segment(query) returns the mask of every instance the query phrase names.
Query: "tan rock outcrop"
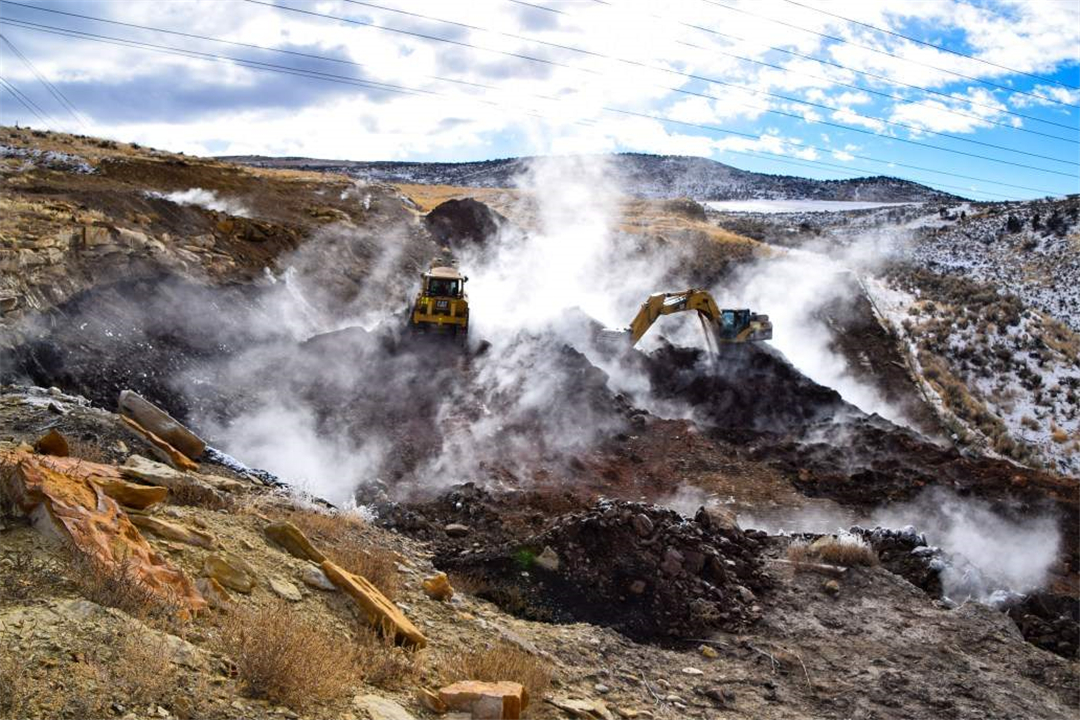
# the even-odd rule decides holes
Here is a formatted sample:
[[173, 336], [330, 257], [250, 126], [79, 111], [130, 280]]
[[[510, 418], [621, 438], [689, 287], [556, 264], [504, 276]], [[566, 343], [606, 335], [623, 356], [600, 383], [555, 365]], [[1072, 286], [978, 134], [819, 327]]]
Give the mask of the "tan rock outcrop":
[[30, 516], [36, 528], [69, 543], [90, 561], [108, 570], [123, 570], [165, 600], [178, 603], [187, 611], [196, 612], [206, 607], [206, 602], [189, 578], [153, 550], [119, 505], [86, 475], [57, 469], [56, 459], [19, 452], [0, 454], [0, 460], [14, 465], [14, 472], [4, 475], [5, 490], [19, 508]]
[[119, 478], [92, 476], [90, 479], [101, 487], [106, 495], [110, 496], [121, 505], [133, 509], [142, 510], [161, 502], [167, 497], [169, 491], [166, 487], [142, 485], [129, 482]]
[[528, 705], [528, 694], [521, 684], [505, 681], [495, 682], [461, 681], [440, 689], [438, 695], [450, 711], [470, 712], [473, 718], [517, 720]]
[[161, 537], [208, 549], [213, 549], [218, 546], [216, 539], [209, 533], [151, 516], [141, 515], [130, 515], [131, 520], [136, 526], [149, 531]]
[[278, 521], [267, 525], [264, 531], [269, 538], [295, 557], [317, 563], [321, 563], [327, 559], [325, 555], [315, 548], [302, 531], [288, 521]]
[[128, 457], [123, 466], [118, 469], [122, 477], [153, 485], [165, 487], [178, 495], [222, 502], [222, 498], [216, 489], [202, 480], [199, 476], [181, 472], [161, 463], [153, 461], [138, 455], [133, 455]]
[[160, 459], [168, 463], [175, 468], [181, 470], [197, 470], [199, 465], [165, 441], [130, 418], [121, 415], [121, 420], [130, 428], [145, 438], [153, 447]]
[[351, 596], [367, 615], [370, 623], [387, 636], [394, 637], [396, 642], [416, 648], [424, 648], [427, 644], [427, 639], [402, 612], [402, 611], [365, 578], [352, 574], [327, 559], [320, 566], [327, 577], [339, 588]]
[[196, 579], [196, 587], [207, 601], [210, 606], [215, 609], [226, 609], [234, 602], [227, 591], [215, 578], [206, 576]]
[[130, 390], [120, 392], [118, 404], [120, 414], [132, 420], [142, 428], [156, 436], [192, 460], [197, 460], [204, 452], [206, 445], [204, 441], [162, 409]]

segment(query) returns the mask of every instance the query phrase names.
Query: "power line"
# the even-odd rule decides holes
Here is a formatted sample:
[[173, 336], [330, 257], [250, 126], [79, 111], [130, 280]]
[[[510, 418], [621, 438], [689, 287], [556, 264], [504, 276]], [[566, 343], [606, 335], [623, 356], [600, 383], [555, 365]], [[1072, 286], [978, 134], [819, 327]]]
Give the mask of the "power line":
[[[897, 80], [884, 75], [854, 68], [834, 61], [726, 33], [707, 27], [650, 13], [635, 11], [634, 12], [734, 41], [749, 43], [794, 57], [814, 62], [824, 66], [832, 67], [895, 86], [911, 89], [951, 101], [961, 100], [967, 104], [1035, 122], [1075, 131], [1075, 127], [1008, 109], [1002, 105], [992, 105], [969, 98], [958, 98], [952, 94]], [[830, 78], [792, 70], [766, 62], [744, 57], [712, 48], [706, 48], [683, 41], [676, 42], [708, 52], [714, 52], [745, 61], [816, 79], [824, 80], [833, 84], [887, 98], [898, 102], [931, 109], [1013, 130], [1071, 143], [1078, 143], [1074, 138], [1067, 138], [1013, 125], [982, 116], [964, 113], [952, 108], [939, 108], [867, 87], [847, 83]], [[521, 0], [506, 0], [513, 3], [521, 4]], [[602, 3], [612, 8], [618, 7], [610, 3]], [[542, 6], [528, 4], [533, 8]], [[562, 11], [557, 11], [564, 15], [570, 15]]]
[[[655, 86], [672, 92], [717, 100], [722, 99], [731, 104], [791, 118], [803, 123], [824, 125], [862, 134], [885, 138], [889, 140], [1000, 164], [1073, 178], [1076, 173], [1068, 173], [963, 151], [825, 120], [808, 121], [803, 116], [790, 112], [733, 102], [728, 99], [678, 88], [657, 85]], [[549, 60], [485, 47], [431, 35], [422, 34], [391, 27], [258, 0], [244, 0], [250, 3], [275, 9], [293, 12], [385, 31], [404, 34], [513, 57], [520, 59], [552, 64]], [[665, 68], [654, 67], [631, 60], [604, 56], [639, 67], [666, 72], [709, 83], [742, 89], [755, 94], [762, 94], [808, 106], [837, 111], [841, 109], [774, 93], [758, 91], [721, 80]], [[1010, 149], [966, 138], [947, 136], [952, 138], [1075, 166], [1080, 166], [1078, 162]], [[940, 135], [945, 134], [910, 126], [852, 112], [853, 115], [919, 131]], [[560, 63], [555, 63], [565, 68], [597, 74], [593, 71]]]
[[4, 78], [0, 76], [0, 85], [10, 93], [20, 104], [37, 117], [40, 122], [48, 129], [52, 129], [50, 123], [35, 109], [36, 105], [29, 98], [24, 95]]
[[[361, 0], [344, 0], [351, 4], [509, 38], [646, 68], [700, 79], [700, 77], [668, 68], [658, 67], [581, 48], [547, 41], [539, 39], [395, 8]], [[1077, 144], [1077, 140], [1016, 127], [990, 119], [959, 112], [947, 107], [937, 108], [879, 91], [817, 75], [793, 70], [779, 65], [713, 48], [706, 48], [679, 40], [680, 44], [788, 73], [808, 77], [851, 89], [886, 97], [901, 103], [930, 108], [935, 111], [954, 115], [1022, 132], [1028, 132], [1061, 141]], [[852, 111], [854, 115], [907, 129], [980, 145], [1057, 162], [1063, 162], [1059, 159], [946, 133], [926, 129]], [[823, 109], [838, 111], [843, 109], [786, 96], [764, 93], [789, 101], [806, 104]], [[734, 37], [694, 25], [678, 23], [724, 37]], [[763, 92], [741, 85], [728, 85], [759, 94]], [[558, 11], [563, 15], [575, 17], [569, 13]], [[1001, 108], [986, 106], [1000, 112]], [[708, 82], [723, 83], [709, 78]], [[602, 3], [613, 8], [618, 9], [609, 3]], [[509, 0], [521, 5], [519, 0]], [[523, 3], [533, 8], [539, 6]]]
[[46, 111], [39, 105], [26, 93], [20, 90], [9, 80], [5, 80], [6, 85], [11, 92], [19, 98], [24, 106], [29, 105], [34, 113], [50, 130], [54, 127], [60, 127], [60, 124]]
[[31, 71], [59, 104], [67, 110], [84, 129], [89, 129], [87, 124], [77, 111], [73, 103], [43, 75], [41, 74], [33, 64], [7, 37], [0, 35], [0, 40], [3, 40]]
[[959, 51], [952, 49], [871, 24], [841, 15], [807, 4], [793, 0], [782, 0], [789, 4], [797, 6], [875, 31], [881, 33], [913, 42], [920, 45], [962, 57], [1015, 74], [1023, 75], [1034, 79], [1059, 85], [1074, 90], [1080, 90], [1080, 88], [1054, 79], [1003, 65]]
[[900, 56], [889, 51], [852, 42], [843, 38], [812, 30], [790, 23], [712, 0], [700, 0], [704, 3], [742, 14], [763, 19], [767, 21], [841, 43], [910, 63], [918, 65], [991, 87], [1036, 98], [1048, 102], [1080, 110], [1080, 106], [1060, 101], [1041, 95], [1013, 88], [918, 61]]
[[[431, 95], [480, 103], [505, 108], [509, 106], [473, 97], [457, 98], [438, 92], [384, 83], [378, 83], [326, 73], [299, 69], [185, 49], [99, 35], [76, 30], [0, 18], [0, 23], [48, 33], [112, 44], [219, 62], [229, 62], [254, 69], [281, 73], [342, 84], [366, 87], [379, 91], [410, 95]], [[851, 157], [895, 167], [903, 167], [920, 171], [1052, 195], [1061, 194], [1057, 191], [1024, 186], [965, 175], [941, 170], [849, 153]], [[621, 115], [649, 119], [658, 122], [696, 128], [757, 141], [763, 139], [756, 135], [713, 126], [676, 120], [671, 118], [601, 105], [600, 110]], [[787, 163], [789, 156], [763, 150], [743, 151], [724, 149], [720, 151], [757, 158], [761, 155], [776, 157]], [[800, 150], [813, 150], [831, 154], [835, 149], [800, 143], [777, 138], [778, 143]], [[553, 118], [531, 111], [521, 111], [547, 121]], [[971, 189], [936, 183], [941, 186], [969, 191]], [[201, 39], [216, 40], [205, 36], [193, 36]], [[563, 102], [562, 98], [548, 98], [552, 101]], [[808, 160], [813, 163], [829, 165], [815, 160]]]

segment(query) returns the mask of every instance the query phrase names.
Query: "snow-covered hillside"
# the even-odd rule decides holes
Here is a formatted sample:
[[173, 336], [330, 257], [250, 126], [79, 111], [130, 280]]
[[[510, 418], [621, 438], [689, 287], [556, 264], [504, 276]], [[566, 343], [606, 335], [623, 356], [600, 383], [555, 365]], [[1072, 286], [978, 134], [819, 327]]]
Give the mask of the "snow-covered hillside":
[[[595, 161], [609, 163], [613, 181], [628, 194], [644, 198], [687, 197], [698, 200], [783, 199], [851, 201], [881, 203], [955, 201], [956, 197], [913, 182], [882, 176], [842, 180], [816, 180], [798, 177], [750, 172], [704, 158], [681, 156], [627, 154], [595, 156]], [[231, 161], [264, 167], [282, 167], [343, 173], [366, 181], [450, 185], [468, 187], [511, 187], [536, 158], [515, 158], [465, 163], [366, 162], [323, 160], [304, 158], [225, 157], [223, 158]]]

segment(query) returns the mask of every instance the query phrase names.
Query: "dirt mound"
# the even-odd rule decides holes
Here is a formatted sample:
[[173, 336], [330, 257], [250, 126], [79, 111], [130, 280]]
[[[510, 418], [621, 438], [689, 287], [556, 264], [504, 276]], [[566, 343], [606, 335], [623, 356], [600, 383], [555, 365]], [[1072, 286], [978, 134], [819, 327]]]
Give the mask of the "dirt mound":
[[425, 216], [425, 224], [439, 243], [455, 248], [468, 246], [472, 244], [485, 244], [509, 223], [508, 219], [481, 202], [469, 198], [459, 200], [453, 199], [440, 204]]
[[761, 568], [758, 542], [736, 528], [723, 526], [702, 509], [692, 522], [672, 510], [642, 503], [602, 500], [591, 508], [558, 517], [547, 530], [524, 540], [496, 548], [438, 558], [435, 564], [488, 583], [488, 597], [511, 611], [558, 622], [587, 622], [612, 627], [638, 641], [660, 641], [695, 637], [717, 628], [733, 630], [747, 626], [761, 617], [755, 594], [770, 586]]
[[778, 352], [765, 345], [724, 346], [716, 359], [699, 348], [685, 348], [666, 344], [648, 356], [646, 366], [654, 394], [663, 398], [682, 400], [691, 404], [702, 421], [719, 428], [745, 429], [783, 434], [797, 433], [813, 422], [849, 414], [862, 414], [858, 409], [844, 401], [836, 391], [817, 384], [799, 372]]

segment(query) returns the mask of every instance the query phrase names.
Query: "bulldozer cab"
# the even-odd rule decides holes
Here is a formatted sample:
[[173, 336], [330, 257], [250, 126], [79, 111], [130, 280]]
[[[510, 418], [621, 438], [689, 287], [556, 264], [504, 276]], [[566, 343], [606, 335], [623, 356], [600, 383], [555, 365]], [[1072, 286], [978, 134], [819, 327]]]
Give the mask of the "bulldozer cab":
[[422, 274], [420, 288], [413, 305], [410, 320], [410, 327], [415, 331], [449, 333], [463, 338], [468, 334], [469, 318], [468, 300], [464, 287], [468, 279], [453, 267], [434, 267]]

